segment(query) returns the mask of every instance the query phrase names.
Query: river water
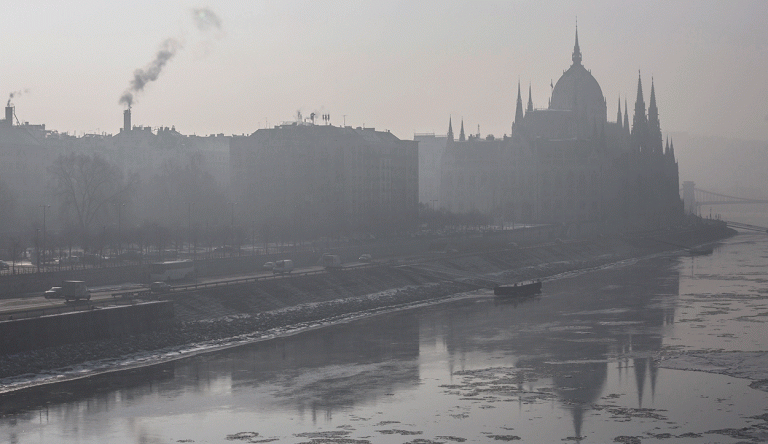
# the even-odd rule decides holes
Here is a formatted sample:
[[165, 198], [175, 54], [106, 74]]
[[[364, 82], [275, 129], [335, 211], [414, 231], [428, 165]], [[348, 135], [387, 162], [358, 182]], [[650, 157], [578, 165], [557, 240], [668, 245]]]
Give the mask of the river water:
[[[541, 295], [523, 300], [498, 300], [485, 290], [450, 302], [397, 311], [153, 366], [21, 391], [1, 396], [0, 442], [19, 443], [369, 443], [433, 443], [506, 441], [603, 443], [610, 442], [738, 443], [768, 441], [768, 392], [750, 386], [750, 380], [721, 374], [737, 368], [742, 376], [761, 379], [768, 335], [768, 235], [742, 234], [720, 243], [711, 256], [663, 255], [548, 279]], [[711, 372], [696, 371], [689, 366], [697, 364]]]

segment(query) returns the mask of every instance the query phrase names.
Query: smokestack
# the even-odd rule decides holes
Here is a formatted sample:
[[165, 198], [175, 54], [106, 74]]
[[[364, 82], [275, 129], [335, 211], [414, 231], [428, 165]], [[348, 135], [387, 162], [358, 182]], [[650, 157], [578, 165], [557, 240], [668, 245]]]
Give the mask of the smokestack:
[[124, 110], [124, 129], [123, 127], [124, 132], [128, 132], [131, 131], [131, 111], [129, 107], [128, 109]]
[[5, 118], [6, 126], [13, 126], [13, 121], [14, 107], [10, 105], [7, 105], [5, 109]]

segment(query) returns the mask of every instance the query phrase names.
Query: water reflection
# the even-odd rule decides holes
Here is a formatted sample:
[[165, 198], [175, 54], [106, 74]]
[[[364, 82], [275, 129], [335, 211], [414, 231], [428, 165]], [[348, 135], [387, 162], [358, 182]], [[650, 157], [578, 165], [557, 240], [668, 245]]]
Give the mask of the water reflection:
[[579, 276], [572, 279], [545, 283], [545, 294], [519, 303], [503, 303], [498, 299], [490, 299], [484, 303], [470, 300], [455, 304], [445, 312], [445, 340], [450, 372], [470, 369], [479, 362], [467, 357], [504, 351], [511, 356], [515, 367], [532, 369], [540, 378], [551, 378], [552, 390], [571, 412], [575, 436], [581, 436], [584, 409], [598, 402], [603, 395], [610, 367], [618, 367], [626, 373], [631, 366], [636, 383], [637, 408], [643, 408], [648, 382], [653, 395], [658, 371], [651, 355], [661, 348], [664, 327], [674, 322], [674, 304], [679, 292], [679, 273], [673, 263], [664, 260], [640, 262], [633, 267], [602, 271], [598, 280], [593, 274]]
[[[0, 431], [50, 436], [51, 425], [61, 429], [60, 435], [74, 442], [114, 435], [127, 436], [123, 442], [166, 442], [170, 439], [221, 440], [228, 433], [243, 431], [239, 423], [260, 423], [260, 432], [282, 438], [308, 424], [315, 429], [345, 427], [370, 437], [377, 432], [372, 418], [408, 422], [435, 436], [469, 434], [475, 436], [492, 427], [555, 439], [593, 437], [609, 423], [640, 433], [645, 425], [628, 419], [659, 420], [658, 426], [673, 428], [676, 421], [707, 428], [712, 417], [690, 418], [689, 407], [705, 402], [689, 392], [712, 375], [678, 376], [657, 367], [653, 358], [679, 323], [681, 275], [690, 271], [692, 258], [644, 260], [630, 267], [611, 269], [545, 282], [543, 295], [517, 300], [501, 300], [487, 294], [450, 303], [392, 313], [151, 367], [19, 392], [1, 397]], [[721, 397], [733, 396], [728, 389], [706, 388]], [[206, 429], [190, 435], [189, 424], [205, 424]], [[719, 411], [713, 417], [726, 422], [733, 418]], [[376, 442], [395, 442], [384, 437]]]

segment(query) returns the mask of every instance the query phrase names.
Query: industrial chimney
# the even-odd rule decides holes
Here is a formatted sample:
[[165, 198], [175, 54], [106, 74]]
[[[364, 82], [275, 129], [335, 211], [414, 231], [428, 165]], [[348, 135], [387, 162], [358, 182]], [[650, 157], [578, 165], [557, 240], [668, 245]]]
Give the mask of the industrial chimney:
[[131, 130], [131, 111], [129, 107], [128, 109], [124, 110], [124, 126], [123, 131], [126, 132], [130, 132]]
[[7, 105], [5, 109], [5, 125], [9, 127], [14, 125], [13, 124], [14, 107], [10, 105]]

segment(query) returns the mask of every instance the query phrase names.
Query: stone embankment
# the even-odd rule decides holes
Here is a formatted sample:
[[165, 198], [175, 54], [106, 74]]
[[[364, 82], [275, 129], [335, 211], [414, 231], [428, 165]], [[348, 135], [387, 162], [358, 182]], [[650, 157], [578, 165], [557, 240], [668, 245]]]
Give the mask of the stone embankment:
[[542, 278], [569, 271], [594, 267], [629, 258], [675, 249], [674, 245], [694, 245], [718, 240], [734, 233], [723, 226], [684, 231], [638, 235], [627, 238], [603, 238], [580, 241], [555, 241], [533, 246], [519, 247], [507, 244], [486, 247], [480, 251], [448, 254], [430, 253], [393, 264], [364, 269], [251, 283], [199, 290], [193, 293], [172, 295], [176, 320], [153, 332], [46, 348], [4, 356], [0, 363], [0, 378], [37, 373], [74, 366], [92, 360], [116, 359], [127, 355], [178, 349], [190, 344], [208, 342], [225, 344], [228, 339], [243, 335], [254, 336], [276, 328], [308, 326], [356, 313], [370, 313], [378, 310], [430, 301], [437, 301], [464, 292], [525, 279]]

